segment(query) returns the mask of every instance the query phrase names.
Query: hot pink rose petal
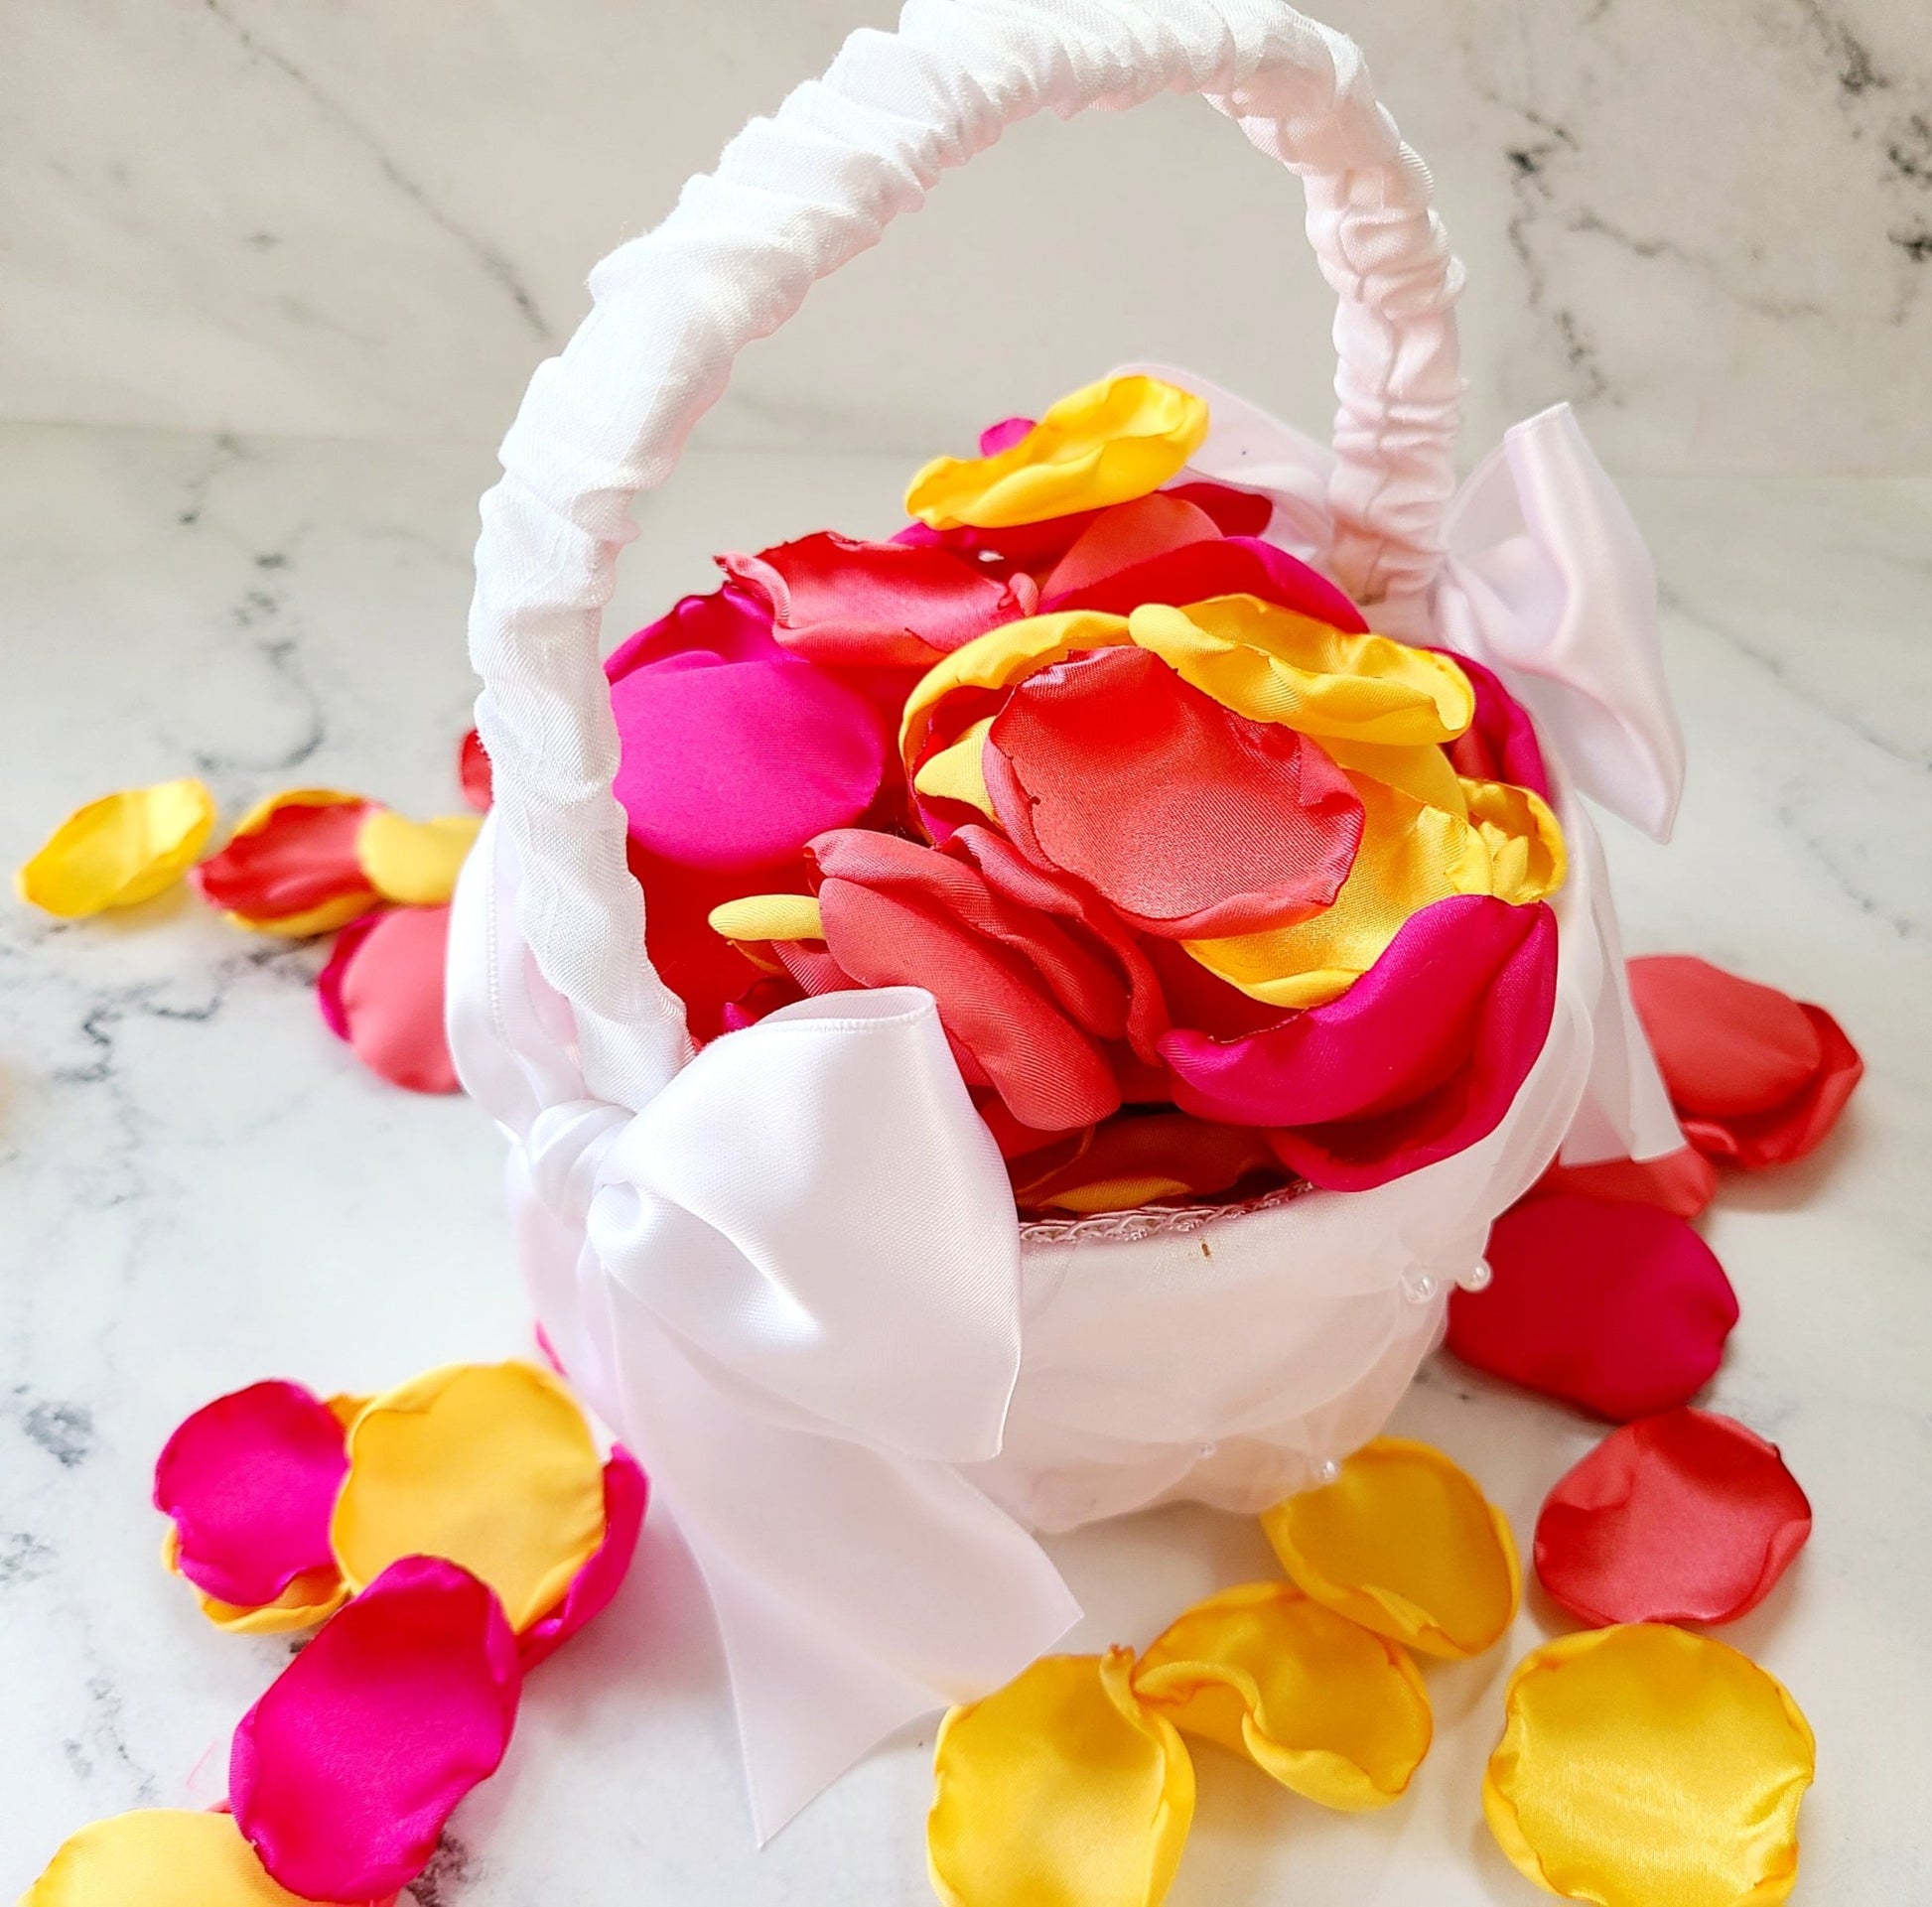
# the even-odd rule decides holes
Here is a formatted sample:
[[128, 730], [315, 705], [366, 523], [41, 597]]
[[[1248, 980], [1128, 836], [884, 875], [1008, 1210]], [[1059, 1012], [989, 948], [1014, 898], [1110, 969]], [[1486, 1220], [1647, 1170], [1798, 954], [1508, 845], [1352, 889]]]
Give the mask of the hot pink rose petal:
[[1562, 1194], [1532, 1198], [1507, 1211], [1492, 1228], [1487, 1251], [1493, 1278], [1485, 1290], [1450, 1294], [1448, 1341], [1453, 1353], [1477, 1368], [1620, 1422], [1684, 1404], [1714, 1375], [1738, 1314], [1735, 1295], [1716, 1256], [1685, 1220], [1653, 1206]]
[[364, 1902], [404, 1887], [423, 1871], [457, 1803], [498, 1767], [509, 1741], [521, 1689], [515, 1639], [492, 1591], [466, 1570], [442, 1559], [413, 1557], [392, 1565], [323, 1627], [237, 1725], [231, 1750], [229, 1798], [237, 1823], [275, 1881], [296, 1895], [315, 1901]]
[[1449, 650], [1437, 650], [1457, 664], [1474, 690], [1474, 710], [1469, 728], [1447, 748], [1457, 774], [1474, 779], [1505, 782], [1526, 787], [1547, 800], [1552, 796], [1547, 770], [1531, 718], [1492, 671], [1466, 656]]
[[788, 652], [819, 664], [838, 667], [923, 669], [988, 629], [1030, 613], [1038, 594], [1025, 573], [1006, 581], [947, 549], [856, 540], [830, 532], [820, 532], [756, 554], [725, 554], [716, 559], [729, 576], [769, 607], [775, 640]]
[[782, 655], [772, 661], [637, 668], [616, 682], [611, 693], [622, 750], [614, 792], [626, 813], [631, 841], [652, 856], [695, 869], [725, 871], [761, 867], [794, 856], [813, 835], [857, 822], [879, 794], [889, 752], [881, 714], [863, 695], [810, 662]]
[[642, 1469], [623, 1447], [616, 1445], [604, 1469], [606, 1528], [604, 1542], [573, 1578], [561, 1602], [517, 1638], [522, 1671], [529, 1672], [608, 1607], [625, 1577], [634, 1554], [648, 1502], [648, 1482]]
[[449, 906], [397, 908], [356, 923], [341, 936], [318, 981], [318, 1003], [326, 1023], [378, 1075], [406, 1089], [426, 1093], [448, 1093], [461, 1090], [444, 1031], [445, 976], [450, 910]]
[[783, 653], [772, 634], [770, 609], [761, 599], [734, 583], [727, 583], [720, 591], [683, 598], [661, 617], [630, 635], [605, 661], [606, 678], [615, 684], [640, 668], [657, 665], [674, 658], [712, 663], [776, 659]]
[[982, 458], [996, 457], [1020, 442], [1035, 428], [1036, 420], [1017, 415], [999, 421], [985, 428], [979, 435], [979, 453]]
[[459, 752], [459, 781], [465, 801], [477, 810], [485, 811], [490, 807], [492, 799], [492, 776], [488, 756], [483, 747], [479, 733], [473, 729], [463, 738]]
[[1744, 1615], [1767, 1595], [1811, 1533], [1812, 1507], [1774, 1445], [1727, 1417], [1682, 1407], [1630, 1423], [1610, 1435], [1561, 1479], [1545, 1502], [1535, 1530], [1536, 1572], [1551, 1596], [1588, 1625], [1653, 1622], [1722, 1624]]
[[154, 1505], [174, 1522], [178, 1540], [177, 1566], [188, 1580], [218, 1601], [250, 1609], [273, 1601], [300, 1574], [332, 1566], [329, 1521], [347, 1462], [343, 1426], [324, 1402], [299, 1385], [275, 1379], [223, 1396], [191, 1415], [172, 1433], [156, 1462]]

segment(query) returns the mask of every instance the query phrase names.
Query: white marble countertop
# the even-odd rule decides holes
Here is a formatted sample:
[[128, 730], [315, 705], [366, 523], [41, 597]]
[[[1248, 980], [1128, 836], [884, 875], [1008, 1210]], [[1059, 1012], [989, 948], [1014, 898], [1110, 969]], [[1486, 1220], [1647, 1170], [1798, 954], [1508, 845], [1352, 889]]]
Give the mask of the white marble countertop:
[[[218, 1636], [159, 1566], [148, 1470], [170, 1427], [215, 1393], [276, 1373], [365, 1391], [442, 1361], [521, 1352], [529, 1340], [496, 1196], [497, 1140], [467, 1101], [412, 1098], [366, 1076], [320, 1025], [308, 986], [320, 954], [236, 936], [184, 891], [109, 920], [62, 926], [0, 902], [0, 1897], [11, 1898], [72, 1828], [130, 1806], [215, 1800], [229, 1726], [277, 1671], [288, 1645]], [[1610, 848], [1633, 948], [1695, 950], [1831, 1006], [1868, 1056], [1869, 1078], [1832, 1143], [1788, 1173], [1728, 1186], [1707, 1226], [1744, 1307], [1712, 1401], [1777, 1439], [1816, 1507], [1814, 1542], [1771, 1599], [1727, 1634], [1792, 1688], [1821, 1741], [1796, 1901], [1828, 1907], [1919, 1907], [1932, 1896], [1932, 1631], [1924, 1586], [1932, 1570], [1932, 1295], [1924, 1164], [1932, 1149], [1932, 481], [1652, 479], [1631, 488], [1665, 578], [1669, 660], [1692, 745], [1692, 781], [1677, 844], [1660, 852], [1613, 828]], [[421, 814], [456, 806], [450, 758], [473, 693], [461, 642], [476, 495], [491, 475], [487, 451], [18, 427], [0, 431], [1, 862], [15, 864], [69, 807], [109, 788], [199, 770], [226, 809], [293, 781], [357, 787]], [[741, 1797], [723, 1666], [691, 1571], [669, 1531], [653, 1522], [619, 1605], [531, 1683], [507, 1767], [465, 1807], [419, 1897], [422, 1907], [564, 1907], [630, 1899], [679, 1907], [921, 1902], [929, 1731], [889, 1746], [757, 1854]], [[1528, 1907], [1536, 1896], [1491, 1846], [1475, 1798], [1510, 1662], [1558, 1623], [1534, 1590], [1508, 1648], [1430, 1676], [1440, 1739], [1408, 1799], [1374, 1818], [1327, 1817], [1213, 1750], [1173, 1907], [1318, 1901], [1330, 1907]], [[633, 620], [704, 577], [707, 548], [885, 522], [901, 460], [701, 456], [651, 514], [622, 591]], [[1170, 1510], [1054, 1546], [1092, 1612], [1086, 1641], [1144, 1641], [1194, 1593], [1271, 1569], [1252, 1524]], [[1546, 1489], [1601, 1430], [1437, 1360], [1398, 1419], [1468, 1465], [1526, 1535]]]

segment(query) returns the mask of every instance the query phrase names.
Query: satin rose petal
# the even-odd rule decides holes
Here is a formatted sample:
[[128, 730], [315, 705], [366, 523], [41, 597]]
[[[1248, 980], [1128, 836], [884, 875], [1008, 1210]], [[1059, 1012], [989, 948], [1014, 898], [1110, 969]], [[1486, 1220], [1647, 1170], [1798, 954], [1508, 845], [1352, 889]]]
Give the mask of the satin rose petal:
[[1607, 1907], [1771, 1907], [1789, 1897], [1798, 1866], [1797, 1814], [1816, 1765], [1813, 1732], [1787, 1692], [1766, 1673], [1722, 1642], [1679, 1629], [1647, 1624], [1568, 1634], [1534, 1651], [1515, 1669], [1505, 1696], [1507, 1725], [1485, 1773], [1482, 1808], [1501, 1850], [1525, 1876], [1551, 1893]]
[[1547, 804], [1530, 790], [1505, 784], [1464, 780], [1461, 784], [1469, 819], [1490, 853], [1490, 892], [1513, 905], [1529, 905], [1559, 890], [1567, 876], [1567, 851], [1560, 827]]
[[500, 1764], [515, 1720], [521, 1684], [514, 1639], [497, 1599], [483, 1583], [448, 1560], [411, 1555], [386, 1569], [320, 1630], [236, 1726], [230, 1751], [229, 1796], [236, 1823], [277, 1882], [306, 1898], [354, 1903], [393, 1892], [422, 1873], [456, 1805]]
[[819, 664], [849, 667], [921, 668], [992, 627], [1030, 613], [1038, 595], [1026, 575], [1004, 580], [946, 549], [861, 541], [830, 532], [820, 532], [756, 554], [725, 554], [716, 559], [728, 575], [770, 607], [773, 636], [787, 651]]
[[1340, 589], [1304, 562], [1255, 535], [1225, 534], [1216, 541], [1193, 540], [1130, 566], [1078, 581], [1063, 581], [1057, 568], [1041, 588], [1040, 613], [1083, 609], [1123, 615], [1149, 604], [1182, 606], [1220, 597], [1245, 595], [1346, 632], [1367, 633], [1367, 624], [1358, 609]]
[[1264, 1175], [1277, 1180], [1282, 1175], [1264, 1136], [1250, 1128], [1216, 1124], [1175, 1113], [1116, 1116], [1098, 1125], [1071, 1158], [1036, 1156], [1025, 1173], [1015, 1172], [1016, 1194], [1022, 1208], [1087, 1214], [1131, 1209], [1158, 1201], [1225, 1195], [1244, 1181]]
[[1207, 434], [1208, 408], [1197, 396], [1155, 377], [1129, 374], [1082, 387], [1055, 402], [1026, 435], [994, 455], [973, 460], [938, 457], [916, 473], [905, 498], [906, 513], [939, 530], [962, 524], [991, 528], [1035, 522], [1125, 502], [1153, 491], [1176, 475]]
[[444, 1028], [444, 1001], [450, 909], [446, 906], [396, 908], [354, 924], [338, 942], [317, 983], [319, 1005], [325, 1021], [370, 1070], [394, 1084], [421, 1093], [452, 1093], [461, 1090]]
[[92, 1823], [69, 1838], [21, 1899], [18, 1907], [306, 1907], [306, 1903], [271, 1879], [230, 1814], [167, 1809], [139, 1810]]
[[1039, 598], [1063, 597], [1187, 546], [1221, 540], [1221, 529], [1206, 511], [1169, 492], [1158, 492], [1096, 512], [1039, 585]]
[[951, 1907], [1158, 1907], [1170, 1888], [1192, 1819], [1195, 1778], [1186, 1748], [1171, 1721], [1140, 1703], [1131, 1688], [1132, 1651], [1117, 1648], [1105, 1656], [1050, 1656], [1038, 1660], [998, 1693], [946, 1714], [935, 1744], [935, 1794], [927, 1825], [928, 1863], [935, 1892]]
[[[279, 1595], [265, 1603], [251, 1605], [227, 1603], [190, 1584], [203, 1614], [212, 1625], [226, 1633], [254, 1635], [290, 1634], [317, 1627], [347, 1600], [350, 1591], [332, 1561], [329, 1565], [297, 1575]], [[162, 1561], [171, 1573], [180, 1574], [178, 1535], [172, 1524], [163, 1542]]]
[[478, 732], [473, 729], [465, 735], [460, 746], [458, 763], [459, 783], [464, 797], [471, 807], [481, 812], [488, 810], [494, 797], [491, 766]]
[[784, 654], [772, 633], [770, 606], [751, 592], [729, 581], [721, 590], [683, 598], [662, 616], [625, 639], [605, 660], [606, 677], [613, 685], [638, 670], [669, 661], [710, 663], [777, 660]]
[[648, 1504], [648, 1483], [644, 1473], [627, 1451], [617, 1445], [604, 1468], [605, 1532], [601, 1545], [572, 1579], [561, 1603], [527, 1627], [518, 1638], [519, 1657], [525, 1673], [543, 1661], [608, 1607], [623, 1581], [632, 1561]]
[[349, 1466], [336, 1502], [331, 1530], [336, 1558], [345, 1578], [359, 1591], [399, 1558], [422, 1555], [446, 1558], [478, 1576], [499, 1597], [513, 1629], [521, 1631], [554, 1607], [606, 1539], [605, 1476], [587, 1423], [575, 1402], [555, 1377], [531, 1364], [447, 1366], [374, 1399], [349, 1428]]
[[1430, 1703], [1420, 1675], [1404, 1649], [1314, 1601], [1287, 1583], [1259, 1583], [1224, 1590], [1187, 1610], [1143, 1653], [1134, 1671], [1133, 1688], [1145, 1705], [1168, 1716], [1185, 1733], [1202, 1735], [1251, 1760], [1283, 1785], [1324, 1806], [1354, 1812], [1382, 1807], [1402, 1795], [1430, 1746], [1433, 1728]]
[[42, 848], [15, 872], [15, 888], [22, 899], [60, 917], [76, 918], [150, 899], [178, 882], [196, 861], [213, 829], [215, 810], [212, 795], [200, 779], [186, 778], [109, 794], [76, 810], [56, 829]]
[[1542, 751], [1531, 718], [1492, 671], [1467, 656], [1445, 651], [1469, 681], [1475, 701], [1469, 728], [1448, 745], [1448, 754], [1456, 772], [1467, 779], [1507, 783], [1526, 788], [1548, 802], [1552, 792]]
[[1532, 1198], [1506, 1211], [1492, 1227], [1487, 1250], [1492, 1280], [1483, 1291], [1450, 1294], [1447, 1343], [1454, 1354], [1479, 1369], [1619, 1422], [1683, 1404], [1714, 1376], [1738, 1313], [1735, 1295], [1717, 1258], [1685, 1220], [1654, 1206], [1564, 1194]]
[[611, 693], [622, 750], [615, 787], [635, 844], [654, 856], [697, 869], [727, 871], [762, 867], [795, 854], [813, 835], [858, 821], [879, 794], [887, 753], [880, 716], [864, 696], [808, 661], [782, 656], [774, 661], [639, 668], [618, 680]]
[[173, 1521], [177, 1539], [176, 1567], [197, 1588], [225, 1603], [247, 1608], [272, 1602], [303, 1573], [333, 1567], [328, 1523], [347, 1463], [343, 1426], [325, 1403], [301, 1386], [279, 1380], [263, 1382], [214, 1400], [186, 1419], [169, 1437], [155, 1465], [154, 1506]]
[[482, 825], [478, 814], [443, 816], [419, 823], [380, 807], [368, 811], [356, 837], [356, 855], [368, 884], [384, 899], [401, 905], [438, 906], [451, 900], [457, 878]]
[[1725, 1623], [1746, 1614], [1769, 1592], [1810, 1535], [1811, 1505], [1773, 1445], [1730, 1418], [1681, 1408], [1630, 1423], [1612, 1433], [1560, 1480], [1546, 1500], [1537, 1524], [1534, 1553], [1537, 1576], [1555, 1599], [1586, 1623], [1681, 1622]]
[[1708, 1158], [1691, 1146], [1650, 1160], [1613, 1159], [1573, 1166], [1554, 1163], [1532, 1189], [1532, 1196], [1548, 1193], [1575, 1193], [1604, 1200], [1650, 1204], [1688, 1220], [1699, 1216], [1710, 1204], [1717, 1190], [1717, 1169]]
[[1016, 415], [998, 421], [982, 430], [979, 436], [979, 450], [982, 457], [991, 458], [1017, 444], [1035, 428], [1036, 419]]
[[1285, 1499], [1261, 1515], [1263, 1528], [1292, 1581], [1312, 1599], [1368, 1629], [1434, 1656], [1464, 1660], [1493, 1646], [1507, 1630], [1519, 1604], [1521, 1583], [1517, 1554], [1507, 1521], [1466, 1474], [1433, 1446], [1385, 1436], [1369, 1443], [1345, 1460], [1335, 1481]]
[[1863, 1073], [1863, 1060], [1830, 1014], [1691, 956], [1650, 956], [1628, 962], [1632, 999], [1689, 1141], [1708, 1156], [1753, 1169], [1789, 1162], [1813, 1151], [1831, 1131]]
[[291, 937], [306, 937], [336, 931], [379, 904], [356, 855], [356, 839], [371, 806], [361, 796], [331, 789], [301, 788], [277, 792], [243, 815], [223, 849], [195, 869], [192, 878], [201, 894], [239, 927]]
[[995, 812], [1014, 842], [1036, 864], [1079, 878], [1095, 888], [1131, 926], [1171, 937], [1233, 933], [1306, 916], [1333, 901], [1349, 872], [1363, 829], [1362, 801], [1317, 745], [1291, 729], [1239, 717], [1187, 684], [1147, 651], [1118, 647], [1033, 674], [1015, 688], [990, 724], [983, 768]]

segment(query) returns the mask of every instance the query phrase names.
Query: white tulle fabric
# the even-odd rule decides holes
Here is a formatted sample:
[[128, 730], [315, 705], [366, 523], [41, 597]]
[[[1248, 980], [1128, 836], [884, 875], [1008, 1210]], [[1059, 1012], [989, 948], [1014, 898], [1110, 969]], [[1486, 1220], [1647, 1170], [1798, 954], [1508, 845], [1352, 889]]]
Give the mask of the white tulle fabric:
[[[497, 803], [460, 884], [451, 944], [450, 1034], [464, 1081], [508, 1133], [510, 1211], [537, 1311], [572, 1378], [639, 1455], [703, 1568], [730, 1659], [758, 1833], [767, 1835], [882, 1735], [932, 1707], [995, 1688], [1062, 1635], [1079, 1611], [1034, 1535], [1182, 1495], [1248, 1511], [1308, 1482], [1376, 1430], [1440, 1331], [1446, 1290], [1477, 1266], [1489, 1222], [1550, 1160], [1670, 1151], [1680, 1138], [1630, 1010], [1601, 855], [1576, 787], [1658, 832], [1674, 807], [1680, 754], [1657, 664], [1653, 584], [1640, 539], [1566, 409], [1520, 425], [1449, 508], [1457, 273], [1429, 206], [1429, 178], [1376, 103], [1351, 44], [1267, 0], [911, 0], [898, 35], [856, 34], [827, 74], [741, 135], [662, 225], [598, 268], [592, 318], [532, 384], [485, 506], [472, 636]], [[783, 322], [808, 289], [1009, 122], [1035, 110], [1129, 104], [1167, 86], [1198, 89], [1306, 180], [1310, 231], [1338, 300], [1339, 411], [1332, 451], [1186, 375], [1214, 407], [1196, 472], [1271, 494], [1274, 537], [1338, 576], [1392, 632], [1438, 640], [1489, 662], [1537, 711], [1571, 847], [1553, 1031], [1509, 1118], [1467, 1153], [1366, 1194], [1308, 1193], [1237, 1213], [1019, 1229], [1002, 1165], [952, 1063], [929, 997], [915, 990], [834, 996], [795, 1007], [692, 1054], [680, 1006], [642, 958], [642, 911], [611, 787], [619, 748], [599, 661], [600, 614], [634, 491], [662, 479], [743, 343]]]

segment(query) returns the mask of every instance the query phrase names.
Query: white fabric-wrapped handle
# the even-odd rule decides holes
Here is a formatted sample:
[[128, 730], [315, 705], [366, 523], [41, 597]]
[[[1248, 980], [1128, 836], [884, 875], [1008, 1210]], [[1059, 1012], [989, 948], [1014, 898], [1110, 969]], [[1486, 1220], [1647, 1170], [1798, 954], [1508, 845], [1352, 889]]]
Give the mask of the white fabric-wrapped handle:
[[501, 452], [505, 477], [484, 497], [470, 644], [485, 687], [477, 711], [500, 813], [520, 860], [519, 922], [543, 977], [571, 1003], [590, 1090], [631, 1108], [643, 1105], [689, 1054], [682, 1007], [642, 957], [642, 898], [625, 866], [623, 819], [611, 791], [620, 748], [601, 669], [600, 624], [633, 495], [668, 477], [696, 420], [722, 393], [738, 350], [785, 322], [812, 284], [879, 239], [892, 216], [916, 206], [937, 180], [1034, 112], [1126, 107], [1166, 90], [1198, 91], [1306, 183], [1308, 234], [1338, 301], [1331, 568], [1361, 602], [1420, 600], [1437, 577], [1460, 383], [1451, 309], [1461, 278], [1432, 209], [1430, 176], [1373, 97], [1363, 58], [1349, 40], [1270, 0], [908, 0], [897, 33], [856, 32], [826, 72], [732, 140], [714, 173], [692, 179], [656, 230], [616, 250], [593, 273], [594, 309], [560, 356], [540, 366]]

